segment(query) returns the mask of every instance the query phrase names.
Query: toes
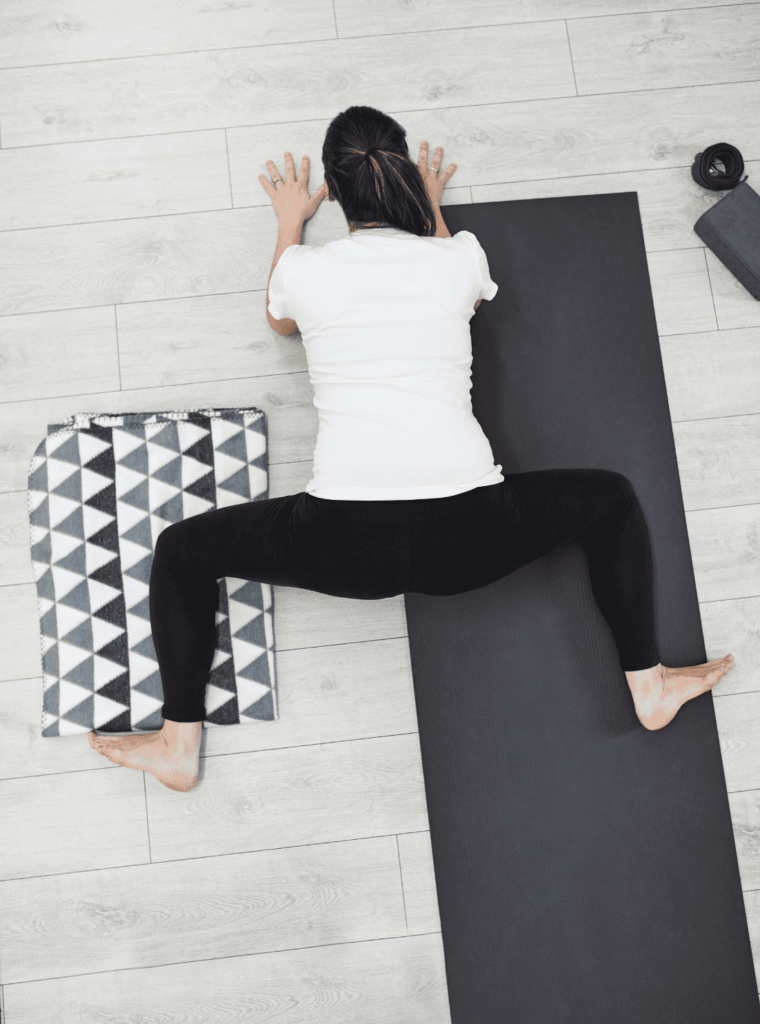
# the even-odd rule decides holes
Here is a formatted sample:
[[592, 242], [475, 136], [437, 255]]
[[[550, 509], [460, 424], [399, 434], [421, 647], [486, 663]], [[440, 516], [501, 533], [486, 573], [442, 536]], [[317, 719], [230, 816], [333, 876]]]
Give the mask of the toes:
[[120, 763], [119, 759], [123, 753], [115, 744], [113, 739], [109, 741], [101, 737], [96, 737], [95, 741], [94, 748], [98, 753], [117, 764]]

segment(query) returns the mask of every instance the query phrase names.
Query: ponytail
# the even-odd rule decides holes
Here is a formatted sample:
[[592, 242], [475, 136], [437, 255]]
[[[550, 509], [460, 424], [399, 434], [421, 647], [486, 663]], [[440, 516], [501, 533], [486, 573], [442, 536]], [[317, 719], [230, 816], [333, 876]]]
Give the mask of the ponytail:
[[353, 106], [337, 115], [327, 128], [322, 154], [324, 173], [330, 196], [339, 202], [349, 223], [359, 226], [371, 223], [394, 227], [422, 236], [434, 236], [436, 231], [435, 213], [418, 167], [409, 157], [405, 129], [391, 117], [371, 107]]

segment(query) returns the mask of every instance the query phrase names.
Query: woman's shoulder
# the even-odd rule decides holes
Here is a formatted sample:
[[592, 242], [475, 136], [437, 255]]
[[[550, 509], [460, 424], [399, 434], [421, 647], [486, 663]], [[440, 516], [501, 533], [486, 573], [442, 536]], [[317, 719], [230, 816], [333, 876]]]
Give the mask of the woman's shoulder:
[[472, 244], [479, 245], [477, 237], [472, 231], [465, 229], [461, 229], [452, 236], [452, 240], [462, 242], [468, 244]]

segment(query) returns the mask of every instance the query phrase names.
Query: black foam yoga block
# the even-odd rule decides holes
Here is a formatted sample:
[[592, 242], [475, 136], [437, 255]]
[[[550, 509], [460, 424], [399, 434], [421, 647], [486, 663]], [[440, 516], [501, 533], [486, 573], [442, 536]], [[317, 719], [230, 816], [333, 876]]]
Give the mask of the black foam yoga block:
[[[610, 629], [593, 600], [583, 547], [574, 540], [489, 587], [452, 597], [405, 595], [408, 631], [452, 1024], [758, 1024], [760, 1010], [712, 693], [688, 701], [666, 728], [651, 733], [639, 723]], [[651, 531], [655, 565], [657, 623], [662, 662], [674, 667], [707, 661], [688, 538], [637, 196], [637, 192], [447, 206], [449, 231], [472, 230], [485, 248], [499, 293], [473, 317], [473, 407], [506, 474], [552, 468], [595, 467], [620, 471], [634, 483]]]

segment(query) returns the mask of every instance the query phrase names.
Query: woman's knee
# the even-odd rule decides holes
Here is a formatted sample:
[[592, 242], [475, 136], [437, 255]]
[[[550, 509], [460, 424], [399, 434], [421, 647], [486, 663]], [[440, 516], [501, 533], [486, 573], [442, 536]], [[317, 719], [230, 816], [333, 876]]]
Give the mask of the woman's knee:
[[170, 524], [161, 531], [156, 542], [154, 550], [154, 560], [165, 564], [178, 565], [185, 561], [188, 553], [192, 551], [192, 544], [188, 524], [192, 521], [188, 519], [175, 522]]
[[609, 486], [613, 493], [615, 500], [623, 504], [637, 504], [638, 500], [634, 486], [627, 476], [619, 472], [611, 470], [599, 470], [598, 472], [602, 474], [606, 484]]
[[611, 481], [614, 491], [611, 512], [616, 519], [623, 518], [627, 521], [637, 523], [640, 529], [646, 529], [646, 518], [640, 501], [633, 484], [627, 476], [616, 472], [611, 472]]

